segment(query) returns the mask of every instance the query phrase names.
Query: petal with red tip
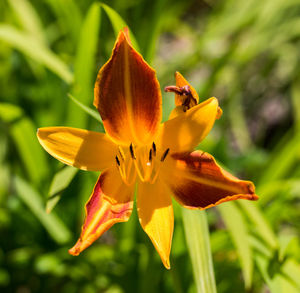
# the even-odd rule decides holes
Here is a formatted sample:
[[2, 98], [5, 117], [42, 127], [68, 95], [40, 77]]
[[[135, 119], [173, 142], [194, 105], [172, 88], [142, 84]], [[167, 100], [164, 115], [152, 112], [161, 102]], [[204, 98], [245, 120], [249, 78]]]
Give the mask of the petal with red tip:
[[131, 46], [128, 35], [128, 30], [120, 32], [114, 47], [112, 55], [108, 62], [102, 67], [98, 74], [94, 92], [94, 104], [97, 108], [102, 118], [104, 126], [108, 135], [114, 140], [119, 143], [128, 144], [132, 142], [135, 144], [145, 144], [152, 141], [157, 130], [161, 119], [161, 96], [159, 84], [156, 78], [155, 71], [147, 64], [139, 53]]
[[157, 138], [157, 142], [158, 146], [162, 149], [170, 148], [170, 151], [175, 152], [190, 151], [196, 147], [206, 136], [209, 132], [213, 126], [217, 116], [218, 110], [218, 100], [215, 98], [211, 98], [179, 115], [174, 118], [167, 121], [162, 124]]
[[168, 269], [170, 268], [169, 256], [170, 254], [173, 231], [174, 220], [172, 204], [171, 198], [163, 182], [158, 179], [154, 184], [146, 183], [139, 183], [138, 188], [138, 195], [137, 204], [139, 219], [142, 227], [149, 237], [158, 252], [165, 267]]
[[40, 143], [47, 152], [54, 157], [64, 163], [84, 170], [96, 171], [100, 171], [111, 166], [113, 164], [115, 155], [118, 150], [117, 145], [114, 144], [108, 136], [102, 133], [80, 129], [67, 127], [47, 127], [43, 128], [39, 128], [37, 134]]
[[103, 172], [100, 176], [94, 188], [92, 195], [86, 205], [86, 217], [79, 240], [77, 242], [74, 247], [69, 250], [69, 253], [73, 255], [77, 255], [89, 246], [96, 240], [115, 223], [128, 221], [132, 211], [133, 205], [133, 201], [134, 185], [128, 186], [124, 184], [116, 168], [112, 168]]
[[224, 170], [219, 166], [211, 155], [200, 151], [196, 151], [191, 153], [180, 153], [172, 154], [163, 167], [162, 174], [164, 179], [169, 187], [172, 191], [175, 198], [179, 203], [188, 208], [197, 209], [206, 209], [224, 202], [238, 199], [257, 200], [258, 197], [255, 193], [255, 188], [252, 182], [240, 180]]

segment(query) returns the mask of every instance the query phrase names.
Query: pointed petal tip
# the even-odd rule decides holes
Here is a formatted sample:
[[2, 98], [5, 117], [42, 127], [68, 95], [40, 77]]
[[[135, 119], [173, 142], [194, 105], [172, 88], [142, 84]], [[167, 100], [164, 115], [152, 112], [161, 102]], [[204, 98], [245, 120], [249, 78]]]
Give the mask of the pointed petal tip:
[[223, 113], [223, 110], [219, 107], [218, 106], [217, 112], [216, 119], [220, 119]]
[[88, 247], [91, 243], [88, 245], [84, 245], [84, 242], [79, 238], [78, 240], [73, 247], [68, 250], [68, 253], [74, 256], [78, 256], [84, 249]]
[[171, 268], [170, 263], [169, 256], [167, 257], [163, 260], [162, 260], [164, 265], [166, 269], [170, 270]]
[[117, 43], [123, 42], [124, 41], [132, 47], [132, 44], [130, 39], [129, 30], [129, 29], [126, 25], [124, 28], [120, 30], [117, 40]]
[[78, 256], [80, 253], [79, 249], [76, 249], [75, 246], [74, 247], [68, 250], [68, 252], [69, 254], [74, 256]]
[[176, 71], [174, 75], [175, 75], [175, 78], [181, 76], [182, 76], [180, 72], [178, 71]]
[[170, 263], [168, 258], [167, 260], [163, 261], [163, 263], [164, 267], [168, 270], [172, 269], [171, 268]]

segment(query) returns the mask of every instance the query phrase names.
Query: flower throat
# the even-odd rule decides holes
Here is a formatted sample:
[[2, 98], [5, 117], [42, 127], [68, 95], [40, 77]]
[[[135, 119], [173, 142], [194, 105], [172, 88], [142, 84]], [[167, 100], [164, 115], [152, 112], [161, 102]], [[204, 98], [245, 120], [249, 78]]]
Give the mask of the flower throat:
[[151, 146], [146, 146], [136, 147], [131, 143], [128, 148], [126, 148], [119, 146], [117, 155], [115, 157], [116, 165], [125, 184], [130, 185], [134, 183], [136, 178], [136, 173], [142, 182], [148, 182], [152, 184], [156, 181], [161, 165], [165, 160], [169, 152], [169, 148], [163, 151], [158, 150], [154, 141]]

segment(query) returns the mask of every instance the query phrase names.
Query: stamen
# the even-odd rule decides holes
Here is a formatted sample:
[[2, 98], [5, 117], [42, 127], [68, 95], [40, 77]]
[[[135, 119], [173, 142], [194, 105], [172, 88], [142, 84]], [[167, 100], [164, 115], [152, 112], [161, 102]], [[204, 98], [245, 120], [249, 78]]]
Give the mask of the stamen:
[[167, 92], [174, 92], [174, 93], [182, 96], [183, 95], [187, 96], [191, 95], [190, 87], [187, 85], [186, 85], [182, 87], [174, 86], [168, 86], [164, 88], [164, 91]]
[[150, 149], [149, 154], [149, 162], [153, 161], [152, 160], [152, 149]]
[[167, 148], [161, 157], [161, 162], [163, 162], [166, 158], [168, 154], [170, 149], [168, 148]]
[[120, 166], [120, 162], [118, 156], [116, 156], [115, 159], [118, 166]]
[[130, 153], [133, 160], [134, 159], [135, 161], [136, 158], [133, 147], [133, 145], [131, 142], [129, 149], [130, 149]]
[[156, 156], [156, 146], [154, 142], [152, 144], [153, 155]]

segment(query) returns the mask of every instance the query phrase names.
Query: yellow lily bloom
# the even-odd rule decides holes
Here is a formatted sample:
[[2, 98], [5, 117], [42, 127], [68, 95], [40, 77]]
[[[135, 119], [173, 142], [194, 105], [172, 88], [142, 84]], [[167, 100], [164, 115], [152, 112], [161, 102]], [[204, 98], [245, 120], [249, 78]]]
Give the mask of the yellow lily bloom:
[[155, 72], [131, 45], [127, 28], [119, 33], [110, 60], [99, 70], [94, 92], [94, 104], [102, 118], [106, 134], [67, 127], [52, 127], [40, 128], [37, 134], [39, 141], [46, 151], [61, 162], [82, 169], [102, 172], [86, 205], [86, 217], [78, 242], [68, 251], [73, 255], [77, 255], [89, 246], [115, 223], [128, 221], [133, 208], [135, 187], [137, 183], [137, 207], [140, 224], [151, 240], [158, 252], [165, 267], [170, 268], [169, 258], [171, 247], [174, 221], [171, 194], [183, 206], [193, 209], [205, 209], [229, 200], [242, 199], [254, 200], [258, 198], [254, 192], [254, 185], [248, 181], [241, 181], [218, 166], [213, 157], [206, 153], [193, 150], [207, 135], [221, 112], [216, 98], [211, 98], [199, 104], [197, 93], [178, 72], [176, 76], [176, 87], [167, 89], [176, 93], [176, 107], [169, 120], [161, 124], [162, 103], [160, 89]]

